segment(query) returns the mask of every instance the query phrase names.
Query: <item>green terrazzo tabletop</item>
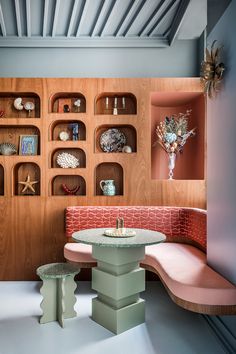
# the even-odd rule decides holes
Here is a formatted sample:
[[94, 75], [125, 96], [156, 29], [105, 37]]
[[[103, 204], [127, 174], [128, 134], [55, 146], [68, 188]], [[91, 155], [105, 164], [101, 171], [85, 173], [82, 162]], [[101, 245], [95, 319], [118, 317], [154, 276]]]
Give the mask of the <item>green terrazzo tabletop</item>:
[[63, 277], [79, 273], [80, 269], [78, 266], [68, 263], [50, 263], [52, 264], [48, 264], [40, 266], [37, 270], [37, 275], [50, 279], [55, 278], [63, 278]]
[[92, 229], [83, 230], [73, 233], [72, 238], [77, 242], [105, 247], [115, 247], [113, 248], [120, 247], [118, 248], [139, 247], [160, 243], [166, 241], [166, 236], [162, 233], [145, 229], [139, 229], [133, 228], [127, 230], [134, 230], [136, 233], [136, 235], [132, 237], [120, 237], [122, 236], [111, 237], [105, 236], [104, 233], [108, 228], [98, 228]]

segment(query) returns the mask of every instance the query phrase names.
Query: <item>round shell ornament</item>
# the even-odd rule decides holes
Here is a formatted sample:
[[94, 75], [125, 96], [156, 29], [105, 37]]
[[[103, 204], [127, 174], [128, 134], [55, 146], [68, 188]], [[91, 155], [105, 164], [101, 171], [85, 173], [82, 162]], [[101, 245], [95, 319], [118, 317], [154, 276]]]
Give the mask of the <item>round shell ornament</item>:
[[24, 107], [22, 103], [22, 98], [18, 97], [20, 98], [16, 98], [14, 101], [14, 105], [15, 109], [19, 110], [23, 110]]
[[127, 153], [132, 153], [132, 149], [129, 145], [125, 145], [122, 149], [122, 152]]
[[79, 166], [79, 161], [74, 155], [67, 153], [64, 152], [60, 154], [59, 153], [56, 160], [58, 165], [63, 168], [75, 168]]
[[11, 143], [4, 143], [0, 144], [0, 154], [5, 155], [7, 156], [16, 154], [17, 153], [17, 149], [15, 145]]
[[65, 141], [69, 140], [69, 135], [66, 131], [62, 131], [59, 133], [59, 137], [61, 141]]
[[35, 109], [35, 104], [32, 102], [29, 101], [25, 103], [24, 106], [25, 110], [29, 111], [29, 112]]

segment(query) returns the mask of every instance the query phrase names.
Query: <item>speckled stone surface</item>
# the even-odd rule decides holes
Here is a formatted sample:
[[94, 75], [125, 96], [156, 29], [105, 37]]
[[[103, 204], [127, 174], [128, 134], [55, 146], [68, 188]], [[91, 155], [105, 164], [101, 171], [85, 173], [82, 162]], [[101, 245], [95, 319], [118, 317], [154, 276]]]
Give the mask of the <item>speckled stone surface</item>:
[[105, 230], [108, 228], [98, 228], [96, 229], [92, 229], [84, 230], [73, 233], [72, 237], [75, 241], [93, 245], [101, 246], [106, 247], [118, 247], [122, 248], [127, 247], [138, 247], [155, 244], [165, 241], [166, 238], [164, 234], [158, 232], [145, 229], [133, 229], [136, 233], [136, 235], [132, 237], [110, 237], [103, 235]]
[[52, 264], [47, 264], [39, 267], [37, 270], [37, 275], [41, 276], [39, 277], [49, 278], [47, 279], [58, 278], [62, 278], [66, 276], [78, 274], [80, 272], [80, 268], [78, 268], [78, 266], [72, 264], [66, 263], [50, 263]]

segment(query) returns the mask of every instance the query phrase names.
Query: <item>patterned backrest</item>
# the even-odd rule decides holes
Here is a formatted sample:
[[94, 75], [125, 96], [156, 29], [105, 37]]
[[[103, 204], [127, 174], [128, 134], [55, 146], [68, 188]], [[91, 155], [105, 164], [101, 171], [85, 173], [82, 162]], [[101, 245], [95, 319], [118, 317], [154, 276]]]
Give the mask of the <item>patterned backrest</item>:
[[66, 236], [71, 237], [73, 232], [84, 229], [103, 227], [109, 228], [112, 227], [116, 227], [116, 217], [123, 217], [125, 222], [125, 227], [133, 228], [141, 228], [159, 231], [165, 234], [168, 242], [178, 242], [191, 244], [205, 251], [206, 251], [206, 210], [191, 208], [172, 207], [150, 206], [74, 206], [66, 208]]

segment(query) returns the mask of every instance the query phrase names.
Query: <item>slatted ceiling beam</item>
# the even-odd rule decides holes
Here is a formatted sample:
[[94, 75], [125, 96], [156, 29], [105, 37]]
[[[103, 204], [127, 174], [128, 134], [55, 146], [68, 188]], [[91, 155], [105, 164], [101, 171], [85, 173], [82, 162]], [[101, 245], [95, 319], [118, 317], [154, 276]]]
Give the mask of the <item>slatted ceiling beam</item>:
[[114, 0], [109, 9], [108, 15], [106, 19], [106, 21], [99, 35], [102, 36], [105, 31], [105, 30], [110, 24], [113, 20], [113, 18], [112, 14], [114, 10], [118, 5], [119, 4], [119, 0], [116, 0], [115, 2]]
[[67, 37], [70, 37], [71, 35], [72, 30], [75, 20], [78, 7], [79, 1], [80, 0], [74, 0], [74, 2], [72, 12], [70, 18], [70, 20], [67, 33]]
[[108, 1], [104, 0], [102, 0], [96, 14], [95, 19], [91, 28], [89, 35], [92, 37], [94, 37], [98, 31], [99, 26], [101, 26], [106, 9], [107, 11], [108, 5]]
[[169, 26], [168, 27], [164, 32], [163, 35], [165, 38], [169, 33], [171, 29], [171, 25]]
[[123, 36], [127, 36], [129, 32], [129, 30], [132, 25], [138, 16], [138, 15], [142, 9], [144, 5], [145, 5], [147, 0], [143, 0], [139, 5], [134, 14], [130, 22], [127, 27], [124, 31], [123, 34]]
[[163, 12], [160, 17], [157, 21], [153, 26], [151, 30], [149, 31], [147, 35], [150, 36], [152, 36], [154, 33], [160, 26], [162, 22], [167, 16], [170, 11], [177, 5], [178, 1], [179, 0], [172, 0], [170, 4], [168, 6]]
[[78, 37], [80, 33], [80, 31], [81, 29], [87, 14], [89, 5], [89, 1], [87, 0], [85, 0], [82, 12], [78, 26], [76, 34], [76, 37]]
[[158, 19], [162, 10], [163, 11], [164, 7], [165, 8], [168, 2], [169, 1], [163, 0], [159, 3], [159, 4], [155, 10], [148, 19], [141, 30], [138, 34], [138, 35], [142, 37], [147, 35], [147, 34], [154, 24]]
[[15, 0], [15, 8], [16, 18], [17, 28], [18, 36], [21, 37], [22, 37], [21, 21], [20, 13], [20, 9], [19, 0]]
[[104, 20], [104, 16], [107, 11], [107, 10], [110, 5], [110, 1], [108, 0], [104, 0], [101, 8], [99, 9], [100, 11], [98, 15], [95, 23], [90, 35], [92, 37], [94, 37], [98, 31], [99, 28], [102, 24]]
[[43, 23], [43, 37], [46, 37], [47, 35], [47, 27], [48, 21], [49, 5], [49, 0], [44, 0], [44, 8]]
[[173, 21], [172, 23], [171, 30], [169, 34], [169, 40], [171, 46], [177, 35], [179, 30], [185, 14], [188, 6], [190, 2], [190, 0], [182, 0], [179, 6]]
[[0, 2], [0, 24], [2, 32], [2, 34], [5, 38], [6, 36], [6, 28], [3, 14], [1, 4]]
[[31, 37], [31, 15], [30, 0], [26, 0], [26, 13], [27, 29], [27, 36], [30, 37]]
[[116, 36], [122, 36], [123, 34], [123, 33], [130, 23], [132, 23], [132, 20], [137, 10], [141, 3], [145, 3], [144, 2], [143, 0], [139, 0], [135, 1], [135, 0], [134, 1], [132, 5], [128, 10], [126, 13], [126, 16], [123, 21], [121, 25], [116, 34]]
[[117, 27], [113, 35], [116, 36], [123, 23], [127, 16], [127, 15], [130, 11], [130, 10], [133, 6], [135, 2], [135, 0], [132, 0], [125, 11], [120, 21], [120, 22]]
[[60, 0], [56, 0], [56, 4], [55, 9], [53, 22], [52, 31], [52, 37], [55, 37], [56, 33], [57, 25], [59, 16]]

